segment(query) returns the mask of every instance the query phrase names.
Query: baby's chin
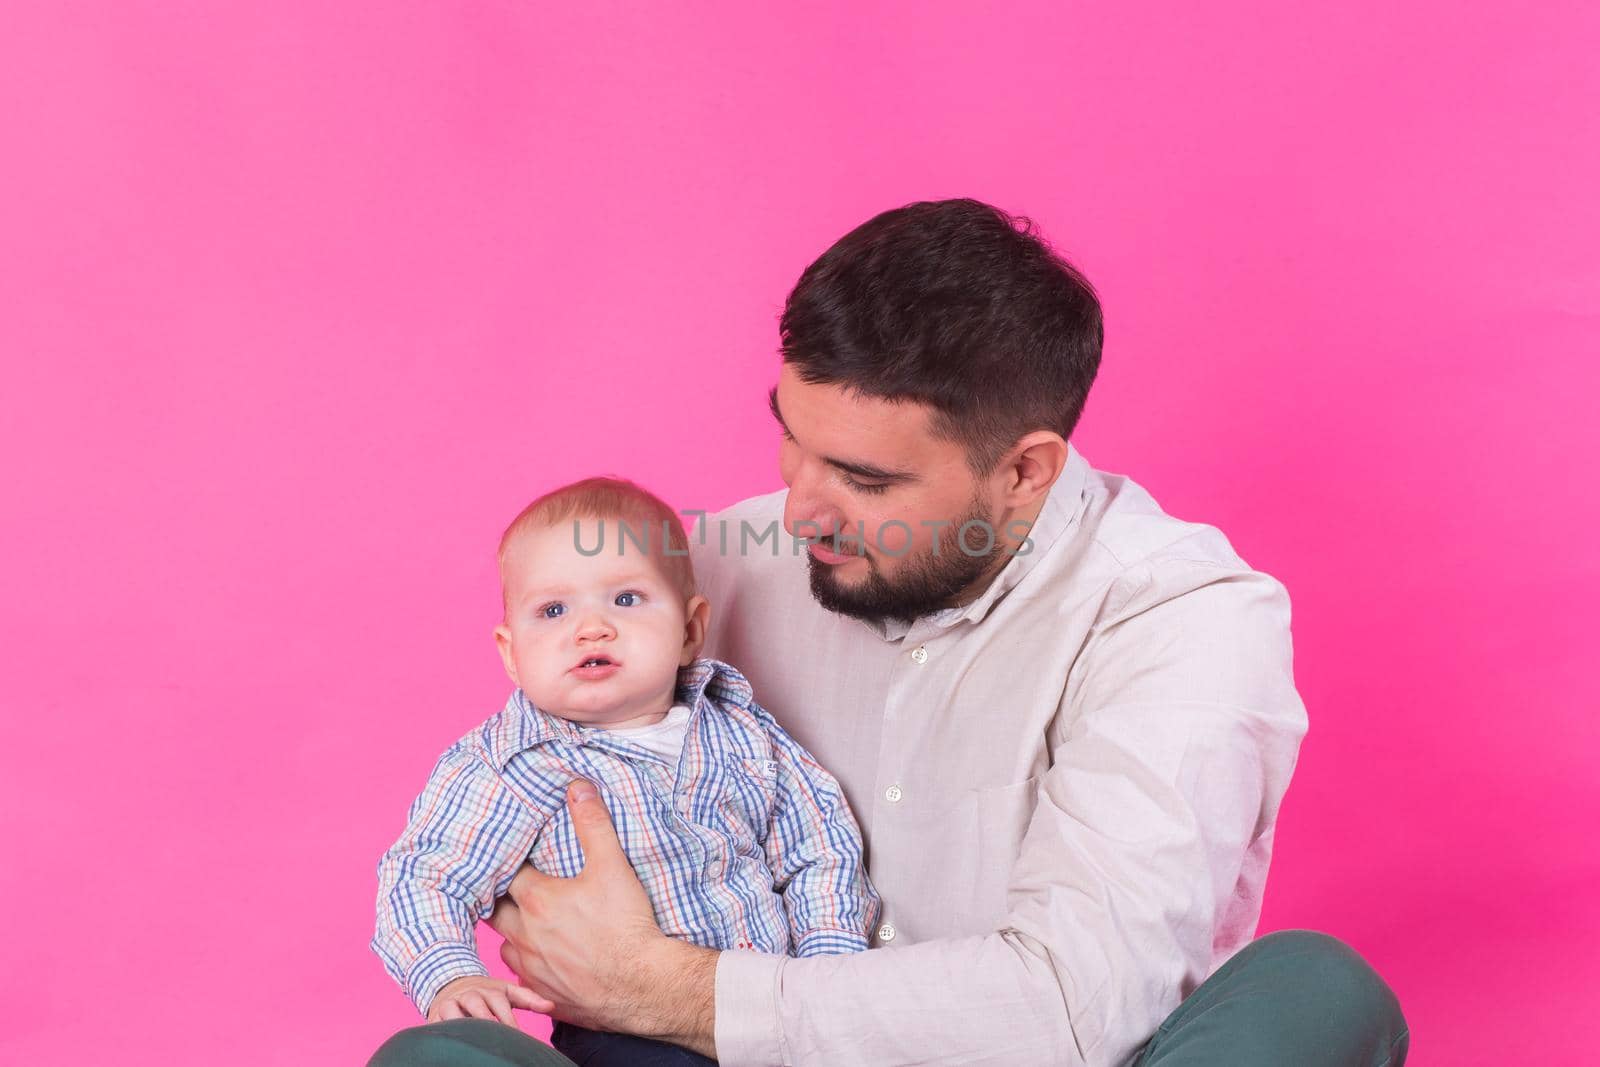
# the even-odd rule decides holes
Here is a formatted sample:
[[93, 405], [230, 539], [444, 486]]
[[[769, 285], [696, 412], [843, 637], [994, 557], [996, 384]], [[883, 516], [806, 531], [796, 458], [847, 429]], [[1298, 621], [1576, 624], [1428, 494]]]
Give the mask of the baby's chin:
[[564, 694], [565, 699], [553, 699], [548, 703], [541, 703], [531, 692], [528, 697], [540, 710], [559, 718], [585, 726], [603, 728], [619, 723], [630, 721], [655, 712], [664, 712], [667, 707], [645, 706], [632, 701], [602, 699], [598, 693], [590, 700], [570, 700], [570, 694]]

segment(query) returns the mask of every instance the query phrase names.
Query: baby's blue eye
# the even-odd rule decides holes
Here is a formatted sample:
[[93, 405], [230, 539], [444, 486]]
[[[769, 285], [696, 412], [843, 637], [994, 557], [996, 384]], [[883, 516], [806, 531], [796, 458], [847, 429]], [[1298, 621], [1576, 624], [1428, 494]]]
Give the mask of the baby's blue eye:
[[565, 609], [564, 605], [558, 602], [554, 602], [544, 606], [540, 610], [540, 615], [545, 618], [552, 619], [560, 617], [564, 613]]
[[638, 593], [630, 591], [626, 591], [618, 594], [614, 601], [619, 606], [635, 606], [641, 599]]

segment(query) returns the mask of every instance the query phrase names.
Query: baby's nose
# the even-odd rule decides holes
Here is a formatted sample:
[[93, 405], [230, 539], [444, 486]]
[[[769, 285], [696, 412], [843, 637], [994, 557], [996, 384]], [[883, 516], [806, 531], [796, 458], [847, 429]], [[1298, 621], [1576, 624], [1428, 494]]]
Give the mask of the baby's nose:
[[608, 620], [603, 617], [596, 616], [585, 619], [579, 627], [576, 636], [578, 641], [601, 639], [614, 636], [615, 630]]

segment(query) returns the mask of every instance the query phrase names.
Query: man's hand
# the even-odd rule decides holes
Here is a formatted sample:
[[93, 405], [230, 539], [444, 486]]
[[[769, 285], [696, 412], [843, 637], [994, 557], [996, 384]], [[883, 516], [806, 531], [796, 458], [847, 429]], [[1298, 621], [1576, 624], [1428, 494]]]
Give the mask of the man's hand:
[[586, 864], [575, 878], [552, 877], [524, 865], [488, 921], [506, 940], [500, 952], [507, 965], [535, 995], [536, 1009], [581, 1026], [665, 1039], [714, 1057], [713, 1018], [717, 952], [666, 937], [656, 924], [651, 904], [621, 847], [608, 814], [593, 784], [580, 779], [568, 785], [568, 808]]
[[429, 1006], [426, 1018], [431, 1022], [467, 1017], [495, 1020], [516, 1027], [512, 1013], [513, 1007], [538, 1011], [544, 1010], [539, 997], [523, 987], [487, 976], [466, 976], [447, 983], [435, 996]]

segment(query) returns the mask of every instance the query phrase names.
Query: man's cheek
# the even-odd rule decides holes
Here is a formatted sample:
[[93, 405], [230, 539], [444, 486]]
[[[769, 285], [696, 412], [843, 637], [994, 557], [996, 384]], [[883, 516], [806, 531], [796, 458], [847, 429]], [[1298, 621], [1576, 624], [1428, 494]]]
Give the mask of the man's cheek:
[[881, 559], [898, 560], [910, 555], [915, 547], [915, 530], [909, 522], [894, 518], [889, 518], [880, 522], [875, 528], [869, 542], [866, 546], [867, 550]]

